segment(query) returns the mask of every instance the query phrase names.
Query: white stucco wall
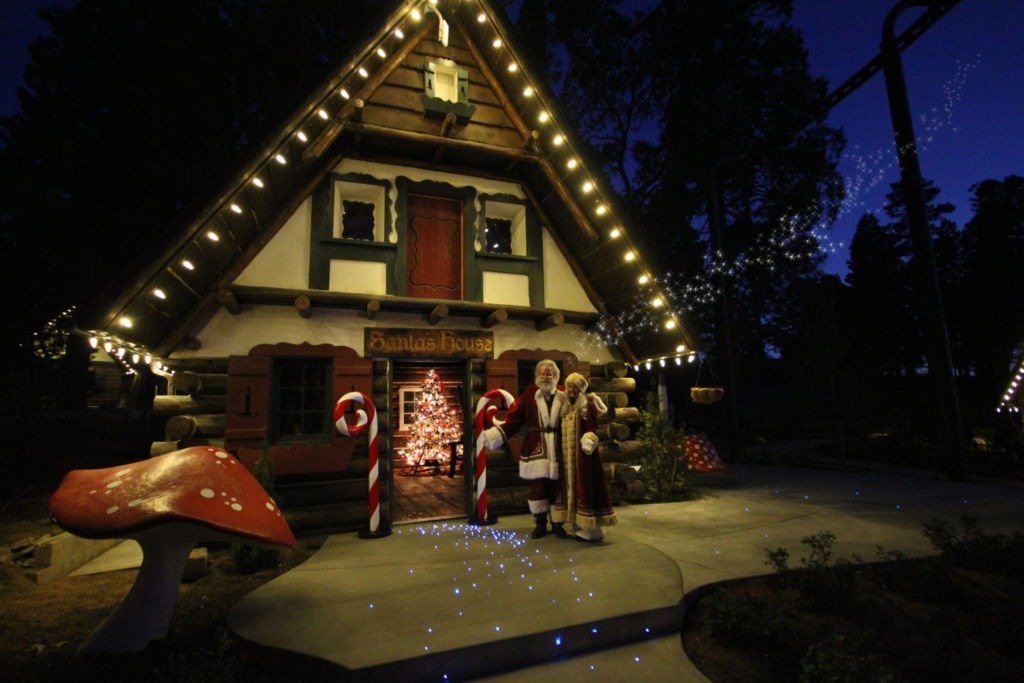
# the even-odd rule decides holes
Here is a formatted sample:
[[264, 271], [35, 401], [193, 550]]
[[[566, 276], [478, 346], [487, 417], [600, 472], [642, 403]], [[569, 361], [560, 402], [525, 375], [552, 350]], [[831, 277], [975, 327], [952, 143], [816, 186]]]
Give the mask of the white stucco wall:
[[529, 277], [525, 275], [482, 271], [482, 298], [484, 303], [530, 307], [529, 291]]
[[593, 312], [597, 310], [591, 302], [572, 269], [549, 233], [545, 227], [543, 234], [543, 259], [545, 302], [545, 307], [572, 311]]
[[330, 262], [328, 290], [332, 291], [379, 295], [383, 296], [387, 294], [387, 264], [379, 262], [334, 259]]
[[234, 281], [234, 284], [252, 286], [292, 289], [307, 289], [309, 282], [309, 253], [311, 222], [311, 201], [308, 197], [261, 251]]

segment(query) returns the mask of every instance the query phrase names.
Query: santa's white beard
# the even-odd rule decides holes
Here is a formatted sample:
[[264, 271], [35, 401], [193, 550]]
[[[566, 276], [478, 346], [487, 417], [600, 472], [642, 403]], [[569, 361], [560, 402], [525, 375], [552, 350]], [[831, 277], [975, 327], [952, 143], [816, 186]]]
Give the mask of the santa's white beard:
[[537, 382], [538, 386], [544, 394], [545, 393], [550, 394], [554, 392], [556, 388], [556, 383], [552, 380], [539, 380], [538, 378]]

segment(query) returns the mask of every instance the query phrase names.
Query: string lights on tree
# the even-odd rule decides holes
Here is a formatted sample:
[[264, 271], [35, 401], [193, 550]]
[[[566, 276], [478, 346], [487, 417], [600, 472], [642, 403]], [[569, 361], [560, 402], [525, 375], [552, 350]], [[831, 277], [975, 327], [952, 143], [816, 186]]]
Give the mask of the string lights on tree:
[[432, 368], [427, 374], [416, 396], [413, 416], [408, 435], [402, 452], [406, 464], [412, 468], [416, 468], [428, 465], [438, 468], [449, 463], [453, 443], [461, 451], [462, 425], [462, 415], [460, 410], [449, 406], [445, 393], [445, 388], [436, 371]]

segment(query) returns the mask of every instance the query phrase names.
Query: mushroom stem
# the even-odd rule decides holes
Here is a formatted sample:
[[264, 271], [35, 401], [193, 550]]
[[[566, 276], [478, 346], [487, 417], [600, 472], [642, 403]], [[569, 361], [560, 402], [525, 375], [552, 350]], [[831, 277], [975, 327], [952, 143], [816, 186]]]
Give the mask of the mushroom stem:
[[147, 529], [136, 536], [143, 552], [143, 561], [134, 584], [115, 611], [102, 622], [78, 650], [83, 654], [120, 654], [138, 652], [146, 648], [151, 641], [166, 637], [175, 605], [182, 576], [191, 550], [197, 542], [198, 530], [194, 524], [168, 523]]

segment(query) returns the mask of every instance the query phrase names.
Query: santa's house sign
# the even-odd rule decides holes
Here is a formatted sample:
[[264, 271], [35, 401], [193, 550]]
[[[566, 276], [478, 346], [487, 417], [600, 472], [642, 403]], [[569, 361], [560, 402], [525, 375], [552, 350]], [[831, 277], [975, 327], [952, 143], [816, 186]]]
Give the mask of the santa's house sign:
[[494, 358], [494, 340], [492, 332], [481, 332], [450, 330], [421, 329], [368, 328], [365, 331], [365, 355], [392, 355], [473, 358]]

